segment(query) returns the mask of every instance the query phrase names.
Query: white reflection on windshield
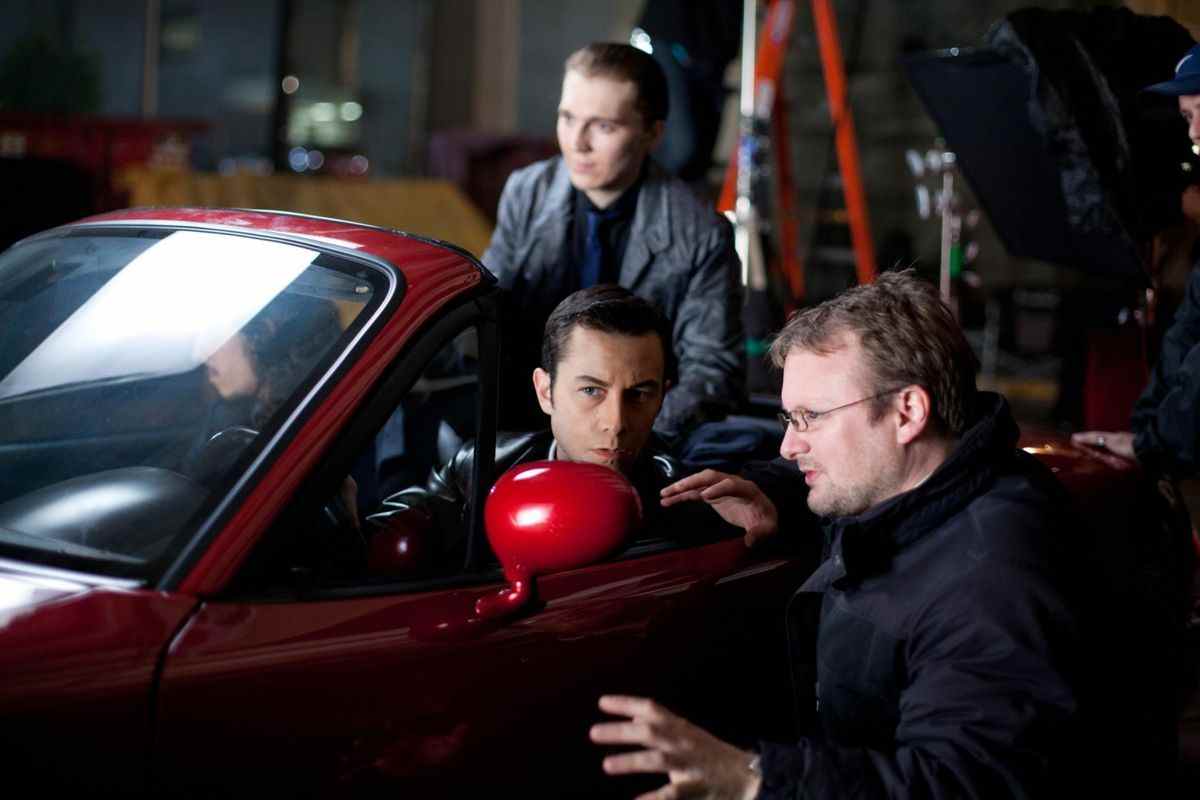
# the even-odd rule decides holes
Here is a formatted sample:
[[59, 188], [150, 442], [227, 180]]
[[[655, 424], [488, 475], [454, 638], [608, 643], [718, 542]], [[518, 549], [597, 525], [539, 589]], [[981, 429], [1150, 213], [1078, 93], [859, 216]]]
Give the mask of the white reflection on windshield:
[[65, 385], [133, 375], [169, 374], [191, 370], [202, 363], [304, 270], [317, 254], [314, 250], [244, 237], [179, 230], [142, 252], [50, 335], [0, 383], [0, 399]]

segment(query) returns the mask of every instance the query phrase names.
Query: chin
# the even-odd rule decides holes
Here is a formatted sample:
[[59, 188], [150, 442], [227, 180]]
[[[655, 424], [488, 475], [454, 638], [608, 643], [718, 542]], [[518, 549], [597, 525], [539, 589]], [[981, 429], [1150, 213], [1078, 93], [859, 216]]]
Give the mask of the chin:
[[581, 191], [594, 190], [609, 191], [622, 184], [619, 180], [606, 173], [602, 174], [594, 171], [583, 175], [572, 171], [569, 175], [572, 186]]
[[628, 468], [630, 464], [624, 463], [622, 459], [618, 458], [606, 458], [592, 457], [587, 460], [591, 463], [606, 467], [613, 470], [624, 474], [628, 472]]
[[570, 175], [571, 182], [574, 188], [580, 191], [594, 190], [603, 188], [604, 182], [596, 179], [594, 175], [582, 175], [572, 172]]
[[846, 504], [839, 502], [839, 498], [833, 497], [827, 497], [819, 492], [814, 492], [810, 490], [807, 500], [807, 504], [812, 512], [821, 517], [825, 518], [846, 516], [843, 509]]

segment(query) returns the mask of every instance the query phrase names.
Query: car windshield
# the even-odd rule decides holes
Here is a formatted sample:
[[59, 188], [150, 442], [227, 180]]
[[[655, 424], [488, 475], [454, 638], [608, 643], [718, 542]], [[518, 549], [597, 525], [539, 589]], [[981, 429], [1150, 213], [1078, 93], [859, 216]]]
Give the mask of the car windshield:
[[385, 284], [382, 271], [305, 246], [239, 235], [195, 230], [82, 228], [66, 234], [31, 239], [0, 255], [0, 460], [0, 556], [118, 576], [149, 578], [179, 552], [196, 528], [313, 387], [367, 318]]

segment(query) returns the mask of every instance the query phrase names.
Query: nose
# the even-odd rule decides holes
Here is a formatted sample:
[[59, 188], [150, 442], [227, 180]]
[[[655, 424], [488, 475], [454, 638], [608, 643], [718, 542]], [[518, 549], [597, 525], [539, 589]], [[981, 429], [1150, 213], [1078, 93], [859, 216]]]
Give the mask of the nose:
[[808, 452], [810, 449], [806, 432], [798, 432], [789, 424], [785, 429], [784, 437], [781, 442], [779, 451], [782, 457], [788, 460], [795, 460], [801, 455]]
[[628, 412], [619, 392], [611, 392], [600, 407], [599, 412], [600, 427], [603, 432], [619, 435], [623, 434], [626, 428]]
[[588, 131], [588, 125], [584, 124], [579, 124], [575, 130], [572, 143], [575, 150], [579, 152], [586, 152], [590, 151], [590, 137]]
[[1195, 143], [1200, 143], [1200, 113], [1198, 113], [1193, 115], [1188, 121], [1188, 134], [1191, 141]]

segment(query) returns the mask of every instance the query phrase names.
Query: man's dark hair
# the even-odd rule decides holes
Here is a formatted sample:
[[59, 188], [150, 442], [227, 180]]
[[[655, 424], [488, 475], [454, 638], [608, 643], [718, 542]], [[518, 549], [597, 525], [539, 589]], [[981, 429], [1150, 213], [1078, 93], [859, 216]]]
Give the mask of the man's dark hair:
[[647, 127], [666, 119], [669, 107], [667, 81], [661, 66], [648, 54], [627, 44], [608, 42], [594, 42], [572, 53], [565, 62], [564, 73], [574, 70], [588, 77], [600, 76], [633, 83], [637, 94], [635, 106]]
[[[943, 431], [958, 437], [969, 427], [974, 413], [978, 361], [954, 317], [931, 283], [918, 279], [912, 269], [881, 274], [875, 282], [853, 288], [817, 306], [799, 312], [789, 320], [770, 346], [772, 362], [781, 368], [793, 348], [824, 355], [845, 347], [844, 334], [855, 334], [860, 341], [867, 370], [867, 392], [879, 392], [910, 385], [921, 385], [931, 396], [934, 423]], [[873, 412], [877, 420], [891, 401], [887, 396], [873, 401]]]
[[655, 305], [620, 286], [613, 284], [601, 284], [574, 292], [559, 303], [546, 321], [542, 349], [542, 367], [550, 376], [552, 384], [556, 376], [557, 366], [566, 354], [567, 343], [572, 329], [577, 326], [608, 333], [637, 336], [653, 333], [659, 337], [664, 359], [664, 381], [673, 379], [674, 357], [671, 345], [671, 330], [668, 322]]

